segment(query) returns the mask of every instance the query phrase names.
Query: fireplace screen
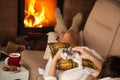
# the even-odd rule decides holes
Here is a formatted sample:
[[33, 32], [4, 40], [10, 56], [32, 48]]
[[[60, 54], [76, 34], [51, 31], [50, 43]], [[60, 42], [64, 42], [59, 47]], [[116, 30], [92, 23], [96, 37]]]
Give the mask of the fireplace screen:
[[35, 31], [41, 32], [41, 31], [43, 32], [46, 27], [47, 31], [50, 29], [55, 26], [56, 22], [54, 12], [55, 14], [55, 9], [57, 5], [57, 0], [19, 0], [18, 6], [19, 10], [18, 15], [18, 34], [22, 35], [27, 34], [33, 32], [37, 32]]

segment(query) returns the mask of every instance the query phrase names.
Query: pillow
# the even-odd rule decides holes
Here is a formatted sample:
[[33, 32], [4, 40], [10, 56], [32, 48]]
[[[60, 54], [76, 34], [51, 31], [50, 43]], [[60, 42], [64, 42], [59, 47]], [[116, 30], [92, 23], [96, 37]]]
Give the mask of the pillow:
[[[71, 59], [69, 60], [60, 59], [58, 62], [58, 63], [56, 67], [58, 70], [68, 70], [73, 68], [78, 67], [78, 64]], [[74, 47], [77, 45], [71, 44], [71, 45], [67, 43], [62, 42], [58, 42], [56, 43], [48, 43], [49, 47], [51, 51], [52, 52], [50, 52], [52, 57], [54, 57], [57, 52], [60, 48], [65, 48]]]
[[13, 52], [17, 52], [17, 51], [19, 47], [19, 45], [11, 41], [9, 41], [4, 51], [6, 55], [7, 54], [8, 55]]
[[[47, 33], [48, 37], [48, 41], [46, 42], [50, 43], [51, 42], [59, 42], [56, 40], [58, 36], [59, 35], [55, 32], [49, 32]], [[48, 44], [47, 45], [47, 46], [45, 50], [45, 52], [43, 58], [43, 59], [47, 59], [48, 60], [51, 56], [50, 52], [51, 52]]]
[[56, 65], [57, 70], [68, 70], [73, 68], [78, 67], [78, 63], [75, 62], [71, 59], [67, 60], [63, 59], [60, 59], [57, 64], [57, 67]]
[[62, 42], [59, 42], [55, 43], [48, 43], [49, 47], [51, 51], [50, 54], [51, 52], [52, 57], [54, 57], [54, 56], [60, 48], [69, 48], [71, 46], [67, 43]]
[[16, 43], [12, 41], [8, 41], [8, 43], [4, 51], [1, 52], [7, 55], [9, 55], [11, 53], [17, 52], [21, 52], [26, 49], [25, 45], [16, 44]]
[[[50, 52], [52, 57], [54, 57], [57, 52], [60, 48], [66, 48], [73, 47], [77, 46], [73, 44], [71, 45], [67, 43], [61, 42], [62, 43], [58, 42], [56, 43], [48, 43], [49, 47], [51, 51], [52, 52]], [[58, 61], [57, 68], [59, 70], [66, 70], [74, 68], [79, 66], [78, 65], [78, 64], [72, 60], [64, 60], [62, 59]], [[95, 69], [96, 69], [98, 68], [94, 65], [92, 61], [85, 59], [83, 59], [82, 62], [83, 67], [89, 67]]]

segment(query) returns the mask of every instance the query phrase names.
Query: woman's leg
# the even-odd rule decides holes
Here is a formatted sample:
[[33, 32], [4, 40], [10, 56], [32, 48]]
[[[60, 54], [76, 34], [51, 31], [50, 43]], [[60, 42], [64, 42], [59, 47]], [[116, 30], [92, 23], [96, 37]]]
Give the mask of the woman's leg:
[[62, 39], [64, 35], [67, 30], [67, 27], [66, 26], [63, 18], [61, 12], [59, 8], [56, 8], [55, 14], [56, 20], [56, 25], [54, 29], [54, 31], [58, 33], [59, 37], [58, 36], [58, 41], [62, 41], [60, 40]]
[[80, 12], [76, 14], [73, 18], [72, 24], [70, 28], [68, 29], [76, 31], [77, 33], [79, 30], [80, 25], [81, 26], [83, 19], [83, 14]]
[[79, 28], [82, 22], [83, 17], [82, 12], [81, 14], [80, 12], [76, 14], [73, 18], [72, 24], [70, 28], [65, 32], [61, 32], [57, 33], [59, 34], [59, 42], [66, 42], [66, 43], [78, 45], [80, 40], [79, 37]]
[[67, 28], [66, 26], [63, 18], [61, 12], [59, 8], [56, 8], [55, 15], [56, 21], [56, 25], [54, 29], [54, 31], [59, 33], [60, 32], [64, 32], [68, 29]]
[[70, 29], [63, 34], [65, 35], [60, 34], [62, 35], [62, 39], [60, 36], [60, 42], [65, 42], [71, 44], [78, 45], [80, 40], [79, 39], [79, 33], [71, 29], [70, 31]]

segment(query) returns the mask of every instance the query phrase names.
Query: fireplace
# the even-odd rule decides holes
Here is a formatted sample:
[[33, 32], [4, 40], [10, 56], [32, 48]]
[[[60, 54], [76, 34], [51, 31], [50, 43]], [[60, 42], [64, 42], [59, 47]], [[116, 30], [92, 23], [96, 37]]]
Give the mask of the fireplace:
[[27, 35], [29, 34], [33, 34], [46, 33], [54, 30], [54, 29], [56, 22], [54, 14], [56, 6], [57, 6], [57, 2], [61, 2], [58, 0], [59, 1], [55, 0], [18, 0], [18, 35], [21, 36]]

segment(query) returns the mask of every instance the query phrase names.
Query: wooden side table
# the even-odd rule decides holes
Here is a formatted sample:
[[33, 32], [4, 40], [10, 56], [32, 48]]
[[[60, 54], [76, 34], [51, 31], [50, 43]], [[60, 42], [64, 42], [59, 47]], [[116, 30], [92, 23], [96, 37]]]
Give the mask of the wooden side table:
[[28, 80], [29, 75], [29, 71], [23, 67], [21, 65], [20, 69], [20, 72], [13, 72], [7, 71], [3, 71], [2, 68], [5, 64], [4, 61], [0, 61], [0, 80]]

